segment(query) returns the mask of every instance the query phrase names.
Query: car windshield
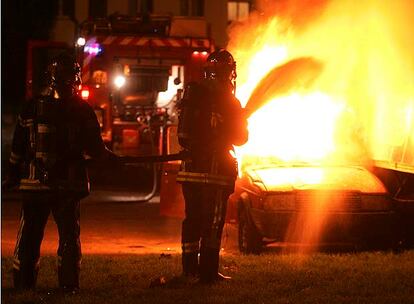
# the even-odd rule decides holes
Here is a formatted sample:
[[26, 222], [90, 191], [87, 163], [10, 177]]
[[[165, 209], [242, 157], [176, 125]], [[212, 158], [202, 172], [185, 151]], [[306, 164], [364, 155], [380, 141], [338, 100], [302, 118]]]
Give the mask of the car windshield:
[[252, 177], [253, 181], [262, 183], [269, 191], [275, 191], [292, 190], [296, 189], [301, 190], [324, 189], [329, 190], [352, 191], [358, 191], [366, 193], [384, 193], [385, 189], [381, 182], [372, 174], [368, 171], [360, 167], [334, 166], [311, 166], [307, 165], [283, 166], [275, 166], [267, 165], [267, 167], [263, 166], [248, 169], [248, 174]]

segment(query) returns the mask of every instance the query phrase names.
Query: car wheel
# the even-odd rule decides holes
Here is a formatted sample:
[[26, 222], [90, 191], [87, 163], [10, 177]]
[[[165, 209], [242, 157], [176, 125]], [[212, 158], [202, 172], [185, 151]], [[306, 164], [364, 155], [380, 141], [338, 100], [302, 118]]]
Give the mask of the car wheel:
[[239, 219], [238, 231], [238, 243], [240, 252], [246, 254], [258, 254], [262, 251], [263, 247], [263, 239], [258, 232], [256, 228], [252, 222], [248, 213], [245, 206], [241, 203], [239, 204], [238, 221]]

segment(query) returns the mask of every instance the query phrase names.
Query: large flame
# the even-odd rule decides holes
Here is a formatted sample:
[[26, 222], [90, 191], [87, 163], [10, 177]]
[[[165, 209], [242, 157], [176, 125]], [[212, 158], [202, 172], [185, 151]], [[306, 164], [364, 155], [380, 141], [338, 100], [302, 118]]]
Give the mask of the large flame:
[[[263, 0], [257, 5], [258, 12], [252, 14], [248, 20], [231, 28], [228, 48], [237, 60], [238, 76], [237, 95], [243, 105], [247, 104], [250, 97], [258, 92], [266, 99], [264, 105], [249, 118], [249, 140], [247, 144], [237, 149], [236, 153], [244, 165], [269, 160], [319, 162], [329, 161], [368, 165], [373, 161], [384, 161], [390, 163], [403, 163], [414, 169], [414, 0], [387, 1], [369, 0], [360, 1], [352, 0], [329, 1], [325, 0]], [[281, 83], [283, 89], [271, 87], [279, 78], [267, 78], [273, 69], [298, 58], [311, 58], [323, 65], [322, 72], [315, 76], [311, 86], [289, 89], [288, 85]], [[298, 240], [304, 243], [317, 243], [329, 216], [325, 207], [330, 200], [315, 198], [313, 214], [299, 213], [301, 226], [289, 227], [285, 240]], [[292, 71], [286, 70], [292, 80]], [[257, 91], [261, 83], [267, 84]], [[279, 180], [275, 177], [271, 177], [273, 182]], [[276, 90], [276, 95], [268, 90]]]
[[276, 99], [269, 102], [251, 116], [249, 120], [249, 128], [250, 138], [247, 144], [237, 151], [239, 155], [241, 154], [249, 156], [255, 155], [261, 158], [276, 158], [282, 161], [319, 161], [335, 150], [334, 137], [334, 127], [337, 117], [343, 108], [341, 102], [335, 103], [329, 96], [316, 92], [305, 95], [294, 94]]
[[414, 34], [412, 28], [414, 17], [414, 2], [409, 0], [391, 1], [368, 0], [364, 1], [347, 0], [337, 1], [263, 1], [258, 6], [261, 12], [253, 15], [245, 23], [234, 26], [230, 31], [230, 42], [228, 47], [237, 60], [238, 74], [237, 96], [244, 106], [258, 82], [273, 68], [297, 57], [311, 57], [323, 62], [324, 70], [309, 89], [298, 93], [286, 92], [285, 96], [274, 99], [251, 117], [249, 121], [250, 141], [246, 146], [238, 150], [239, 155], [272, 155], [282, 160], [322, 160], [334, 154], [342, 161], [377, 159], [390, 161], [392, 156], [399, 155], [401, 161], [414, 163], [414, 157], [406, 155], [407, 145], [413, 145], [414, 139], [413, 115], [414, 103]]

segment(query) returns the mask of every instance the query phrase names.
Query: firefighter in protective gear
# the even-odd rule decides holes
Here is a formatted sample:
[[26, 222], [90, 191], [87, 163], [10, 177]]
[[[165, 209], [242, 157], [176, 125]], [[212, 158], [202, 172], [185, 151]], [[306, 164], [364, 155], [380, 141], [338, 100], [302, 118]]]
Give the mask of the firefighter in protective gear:
[[52, 213], [57, 226], [59, 235], [58, 256], [58, 285], [66, 291], [76, 291], [79, 287], [79, 275], [81, 259], [80, 230], [80, 199], [89, 194], [89, 182], [85, 163], [84, 154], [101, 159], [116, 160], [117, 156], [105, 147], [100, 134], [100, 127], [93, 109], [87, 103], [77, 96], [77, 88], [80, 83], [80, 68], [70, 53], [62, 53], [53, 60], [48, 69], [48, 85], [41, 95], [27, 102], [19, 116], [13, 138], [9, 174], [4, 186], [9, 188], [16, 185], [23, 194], [21, 217], [14, 255], [13, 271], [15, 287], [21, 289], [35, 288], [39, 266], [40, 248], [46, 223], [50, 212]]
[[212, 53], [207, 59], [203, 81], [199, 83], [192, 83], [187, 87], [183, 98], [178, 105], [179, 113], [178, 140], [188, 157], [183, 163], [176, 180], [181, 183], [185, 202], [185, 218], [182, 224], [182, 263], [184, 276], [199, 276], [201, 282], [210, 283], [224, 277], [218, 272], [221, 237], [225, 219], [227, 199], [234, 190], [234, 183], [237, 176], [237, 163], [230, 153], [234, 145], [242, 145], [248, 140], [247, 121], [244, 112], [234, 94], [236, 73], [236, 65], [232, 55], [226, 51], [221, 49]]

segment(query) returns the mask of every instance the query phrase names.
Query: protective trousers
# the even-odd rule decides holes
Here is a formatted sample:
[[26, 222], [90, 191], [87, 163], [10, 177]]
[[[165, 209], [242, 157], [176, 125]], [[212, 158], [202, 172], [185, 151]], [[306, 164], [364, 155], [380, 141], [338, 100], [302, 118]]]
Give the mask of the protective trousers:
[[200, 275], [201, 280], [207, 282], [214, 281], [217, 277], [218, 273], [221, 238], [225, 220], [227, 200], [233, 188], [231, 188], [215, 185], [196, 183], [183, 183], [182, 187], [185, 200], [185, 218], [182, 224], [182, 261], [183, 271], [185, 275]]
[[52, 213], [58, 229], [59, 239], [59, 244], [57, 252], [58, 256], [58, 277], [59, 287], [66, 288], [79, 288], [79, 275], [81, 259], [80, 230], [80, 203], [78, 199], [60, 197], [56, 195], [36, 195], [35, 197], [23, 199], [20, 224], [14, 255], [13, 271], [15, 288], [23, 289], [34, 288], [36, 284], [37, 275], [39, 268], [40, 248], [49, 214]]

